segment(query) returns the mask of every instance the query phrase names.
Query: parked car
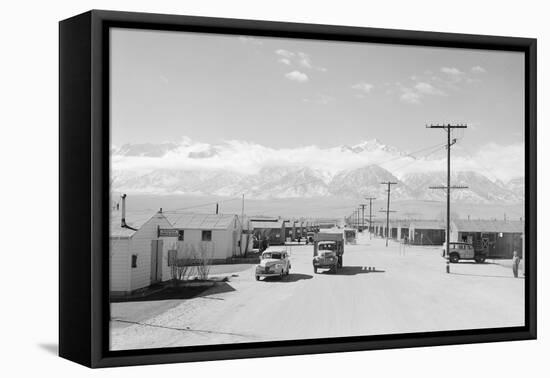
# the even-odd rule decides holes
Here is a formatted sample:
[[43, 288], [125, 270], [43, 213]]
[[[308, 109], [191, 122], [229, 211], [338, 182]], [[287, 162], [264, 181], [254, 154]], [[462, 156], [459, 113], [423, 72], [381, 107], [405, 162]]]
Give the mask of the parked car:
[[484, 263], [487, 257], [487, 252], [483, 250], [476, 250], [473, 245], [468, 243], [462, 242], [449, 242], [449, 250], [446, 254], [446, 246], [443, 250], [442, 256], [445, 258], [448, 258], [451, 263], [457, 263], [461, 260], [473, 260], [477, 263]]
[[307, 232], [307, 235], [306, 244], [313, 243], [314, 241], [315, 232]]
[[270, 247], [262, 253], [260, 264], [257, 265], [255, 271], [255, 276], [256, 280], [260, 280], [261, 277], [278, 277], [283, 278], [284, 275], [288, 275], [291, 268], [290, 260], [287, 252], [285, 248], [277, 247]]

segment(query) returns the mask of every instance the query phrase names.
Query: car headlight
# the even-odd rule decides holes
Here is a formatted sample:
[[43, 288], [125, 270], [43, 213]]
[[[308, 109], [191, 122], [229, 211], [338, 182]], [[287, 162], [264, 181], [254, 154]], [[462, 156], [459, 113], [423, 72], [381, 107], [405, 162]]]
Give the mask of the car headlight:
[[282, 264], [277, 264], [276, 263], [275, 268], [279, 269], [282, 268]]

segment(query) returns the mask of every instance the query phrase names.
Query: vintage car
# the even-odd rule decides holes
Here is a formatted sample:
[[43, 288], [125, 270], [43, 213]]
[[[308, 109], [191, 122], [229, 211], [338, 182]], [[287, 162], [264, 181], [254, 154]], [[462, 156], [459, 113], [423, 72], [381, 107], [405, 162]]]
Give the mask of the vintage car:
[[482, 263], [485, 262], [487, 255], [486, 251], [480, 250], [476, 250], [472, 244], [461, 242], [449, 242], [449, 253], [446, 253], [446, 248], [443, 249], [442, 255], [444, 258], [448, 258], [451, 263], [457, 263], [461, 260], [473, 260], [478, 263]]
[[285, 248], [277, 247], [268, 247], [262, 254], [260, 264], [257, 265], [255, 269], [255, 276], [256, 280], [260, 280], [261, 277], [278, 277], [282, 278], [284, 275], [288, 275], [291, 268], [291, 264], [289, 258], [288, 253]]
[[339, 268], [343, 268], [343, 263], [344, 243], [343, 234], [337, 233], [317, 233], [314, 242], [313, 265], [313, 269], [314, 273], [318, 273], [318, 269], [329, 269], [330, 271], [337, 272]]

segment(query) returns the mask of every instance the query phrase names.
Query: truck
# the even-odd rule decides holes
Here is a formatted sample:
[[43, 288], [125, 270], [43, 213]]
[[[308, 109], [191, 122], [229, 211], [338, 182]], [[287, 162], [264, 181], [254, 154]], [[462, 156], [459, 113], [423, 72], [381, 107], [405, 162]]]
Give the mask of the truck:
[[313, 266], [313, 270], [316, 275], [319, 269], [327, 269], [335, 273], [339, 270], [338, 269], [343, 267], [344, 241], [344, 235], [341, 233], [318, 233], [314, 235]]
[[345, 243], [348, 244], [356, 244], [356, 236], [357, 234], [355, 229], [346, 228], [345, 230], [344, 228], [344, 233]]

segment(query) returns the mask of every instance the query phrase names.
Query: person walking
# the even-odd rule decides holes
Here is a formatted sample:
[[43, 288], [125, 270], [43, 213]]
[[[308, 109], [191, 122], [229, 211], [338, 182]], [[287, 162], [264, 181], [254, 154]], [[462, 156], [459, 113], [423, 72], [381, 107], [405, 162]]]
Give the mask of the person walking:
[[521, 260], [519, 256], [518, 255], [517, 251], [514, 251], [513, 253], [512, 264], [512, 268], [515, 279], [516, 278], [518, 277], [518, 273], [520, 261]]

